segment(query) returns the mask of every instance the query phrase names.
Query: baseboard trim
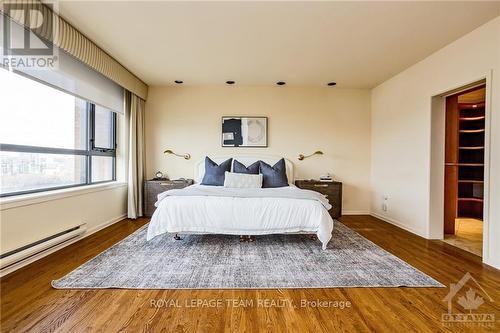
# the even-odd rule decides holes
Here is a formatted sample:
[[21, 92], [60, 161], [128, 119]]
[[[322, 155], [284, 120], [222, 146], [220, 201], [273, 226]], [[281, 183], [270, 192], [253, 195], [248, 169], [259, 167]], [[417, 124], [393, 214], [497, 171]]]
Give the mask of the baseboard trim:
[[124, 214], [110, 220], [104, 222], [88, 230], [82, 235], [68, 240], [47, 250], [32, 256], [21, 261], [0, 271], [0, 277], [2, 277], [34, 262], [67, 246], [85, 238], [111, 225], [121, 221], [127, 218], [127, 214]]
[[111, 225], [127, 218], [127, 214], [122, 214], [122, 215], [102, 223], [94, 227], [89, 229], [87, 233], [81, 238], [83, 238], [89, 235], [99, 231]]
[[374, 212], [370, 212], [369, 216], [370, 215], [383, 221], [389, 223], [407, 231], [427, 239], [426, 235], [425, 235], [419, 231], [409, 227], [396, 220], [382, 215]]
[[484, 260], [483, 263], [496, 269], [499, 269], [500, 271], [500, 260], [494, 260], [496, 259], [495, 257], [492, 261], [489, 257], [488, 260]]
[[345, 210], [347, 211], [342, 211], [342, 215], [370, 215], [370, 211], [362, 210]]

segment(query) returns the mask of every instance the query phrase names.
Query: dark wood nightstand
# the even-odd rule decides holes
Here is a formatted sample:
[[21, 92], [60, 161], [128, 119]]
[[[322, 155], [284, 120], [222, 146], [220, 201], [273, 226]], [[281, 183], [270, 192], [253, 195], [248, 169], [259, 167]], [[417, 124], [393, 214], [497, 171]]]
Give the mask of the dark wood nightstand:
[[318, 180], [296, 180], [295, 183], [296, 186], [302, 189], [313, 190], [323, 194], [327, 197], [332, 207], [329, 212], [332, 217], [336, 219], [341, 216], [342, 204], [342, 183], [334, 181], [335, 182], [322, 182]]
[[180, 189], [188, 186], [193, 184], [193, 179], [186, 179], [184, 180], [148, 180], [144, 182], [144, 215], [147, 216], [152, 216], [152, 215], [156, 208], [154, 205], [157, 200], [157, 196], [161, 193], [168, 190], [175, 189]]

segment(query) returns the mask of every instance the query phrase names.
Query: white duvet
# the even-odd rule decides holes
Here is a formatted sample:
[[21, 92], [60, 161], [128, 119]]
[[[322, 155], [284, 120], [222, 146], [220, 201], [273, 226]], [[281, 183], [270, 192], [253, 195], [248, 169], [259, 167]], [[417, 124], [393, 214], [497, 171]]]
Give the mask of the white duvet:
[[330, 206], [325, 198], [316, 192], [299, 189], [293, 186], [273, 189], [229, 189], [222, 187], [194, 185], [185, 189], [166, 191], [158, 196], [157, 208], [153, 215], [148, 228], [147, 241], [162, 233], [208, 233], [242, 235], [257, 235], [302, 232], [315, 233], [325, 249], [331, 237], [333, 226], [333, 221], [327, 210]]

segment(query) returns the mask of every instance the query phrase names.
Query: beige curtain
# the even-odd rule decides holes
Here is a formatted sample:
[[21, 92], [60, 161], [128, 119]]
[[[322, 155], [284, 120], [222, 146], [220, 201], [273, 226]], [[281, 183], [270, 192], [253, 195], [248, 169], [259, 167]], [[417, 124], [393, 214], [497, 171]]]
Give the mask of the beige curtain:
[[128, 120], [129, 135], [128, 154], [129, 163], [128, 164], [128, 217], [134, 219], [143, 216], [143, 186], [145, 170], [144, 124], [145, 110], [145, 101], [129, 91], [125, 91], [125, 110]]

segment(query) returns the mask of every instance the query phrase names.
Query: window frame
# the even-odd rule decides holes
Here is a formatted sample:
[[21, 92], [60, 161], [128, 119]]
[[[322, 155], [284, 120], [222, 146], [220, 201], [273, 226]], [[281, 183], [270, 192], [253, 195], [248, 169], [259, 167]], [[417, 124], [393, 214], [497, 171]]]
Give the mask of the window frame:
[[[0, 193], [0, 197], [10, 197], [19, 195], [43, 192], [84, 186], [107, 183], [116, 181], [116, 113], [110, 110], [112, 114], [111, 130], [112, 148], [102, 148], [94, 146], [95, 128], [95, 104], [86, 100], [86, 107], [87, 126], [86, 131], [86, 149], [73, 149], [63, 148], [43, 147], [26, 145], [6, 144], [0, 144], [0, 151], [13, 152], [28, 153], [51, 154], [68, 155], [85, 156], [85, 163], [86, 167], [85, 178], [85, 182], [77, 184], [58, 186], [28, 190], [5, 193]], [[95, 182], [92, 182], [92, 156], [105, 156], [112, 157], [112, 179]]]
[[[88, 129], [87, 138], [87, 149], [89, 152], [87, 159], [87, 185], [104, 183], [112, 181], [116, 181], [116, 146], [117, 148], [116, 139], [116, 113], [111, 111], [112, 116], [111, 123], [111, 146], [114, 148], [103, 148], [95, 146], [95, 104], [93, 103], [87, 102], [87, 112], [88, 122], [87, 131]], [[92, 156], [103, 156], [112, 157], [112, 180], [107, 180], [95, 182], [92, 182]]]

